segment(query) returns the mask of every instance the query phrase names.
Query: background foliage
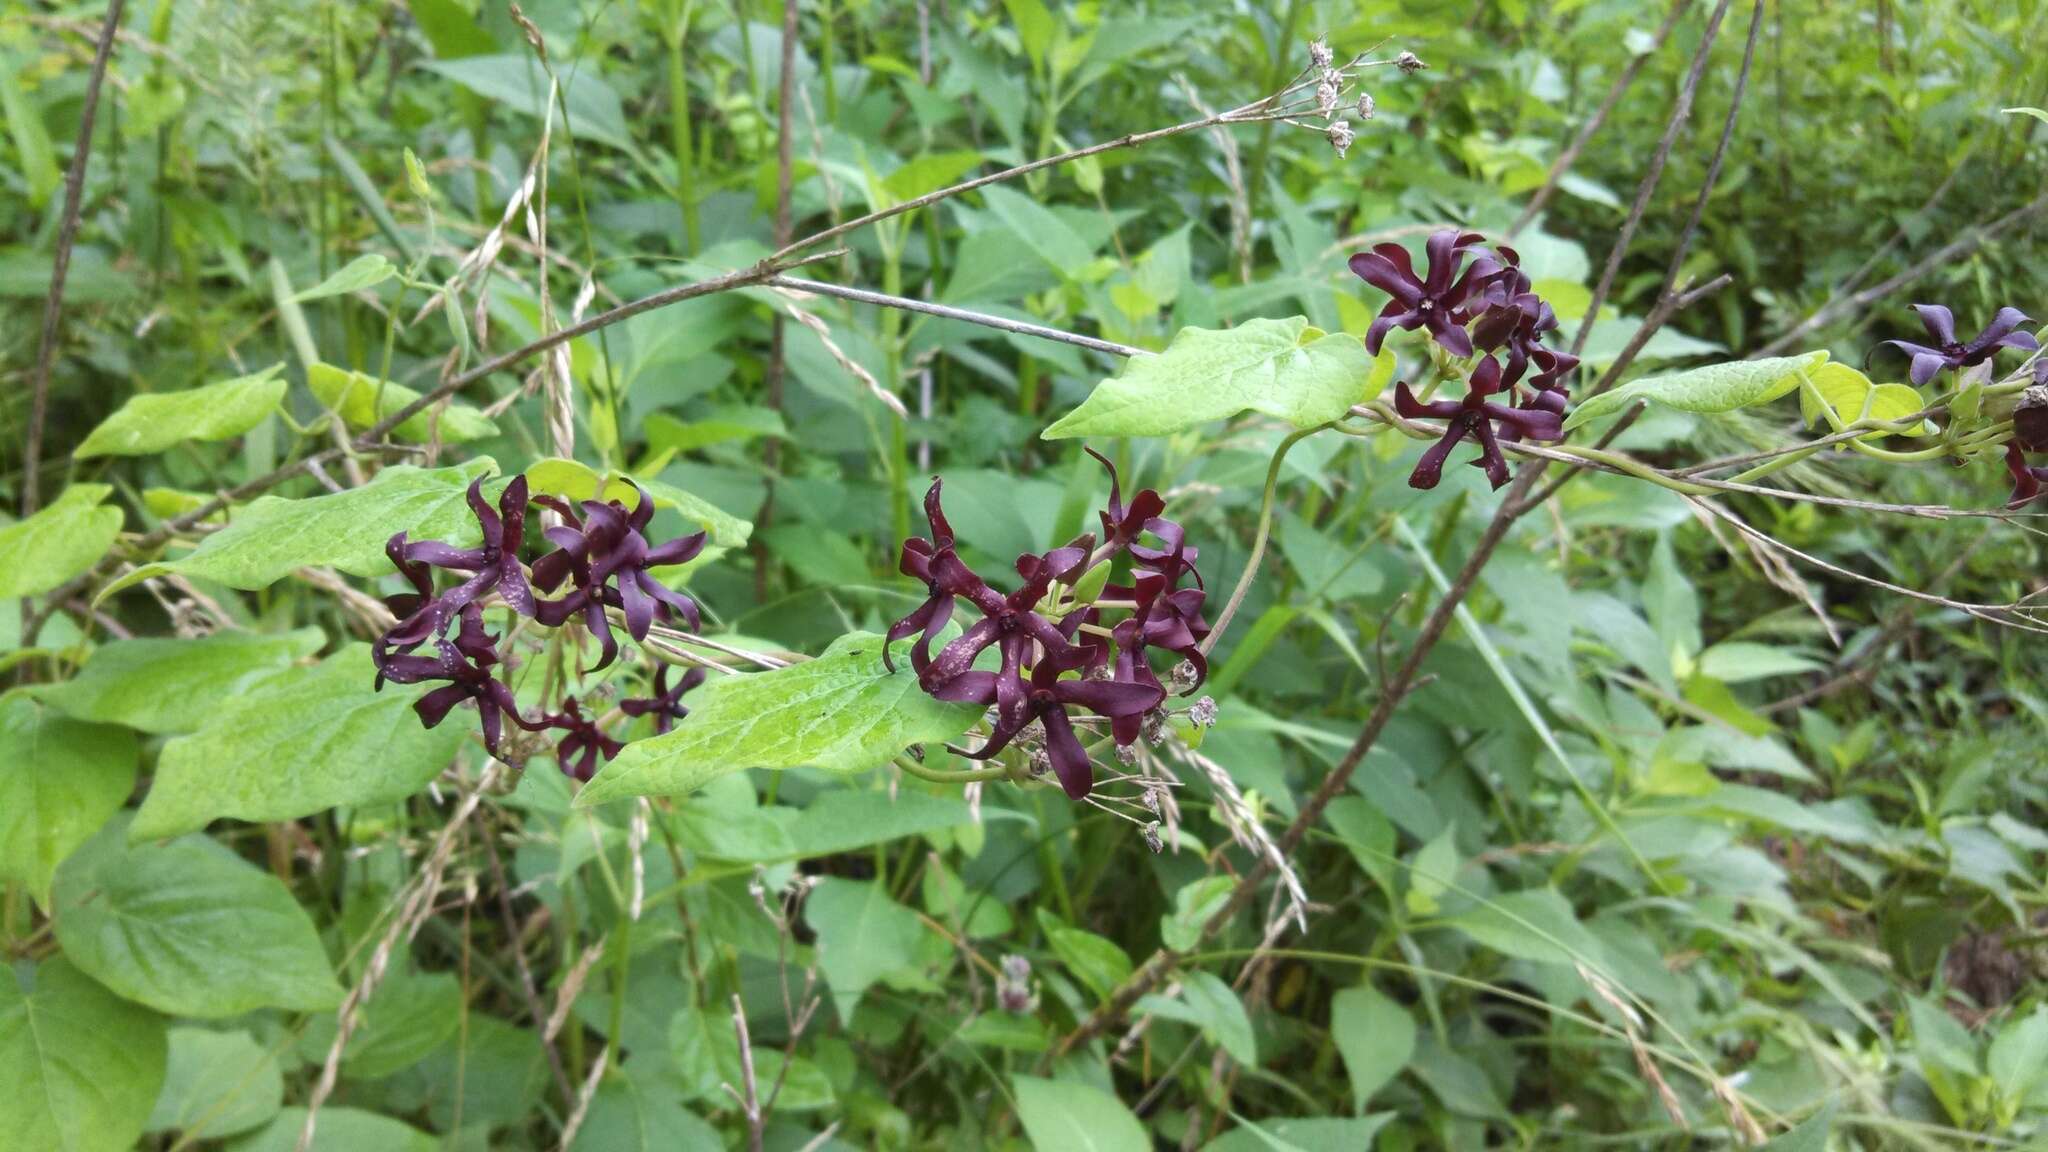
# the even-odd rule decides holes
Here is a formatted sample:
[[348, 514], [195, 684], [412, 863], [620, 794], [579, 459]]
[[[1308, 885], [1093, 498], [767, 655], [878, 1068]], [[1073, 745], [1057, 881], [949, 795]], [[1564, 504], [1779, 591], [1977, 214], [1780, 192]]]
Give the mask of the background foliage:
[[[1041, 788], [990, 787], [975, 802], [894, 772], [744, 771], [656, 805], [644, 846], [624, 804], [581, 806], [547, 757], [477, 799], [483, 751], [455, 725], [419, 730], [403, 688], [372, 695], [361, 592], [396, 592], [381, 547], [401, 504], [429, 536], [460, 532], [467, 479], [553, 455], [545, 400], [504, 370], [394, 438], [429, 445], [423, 470], [389, 466], [285, 550], [254, 503], [148, 587], [60, 606], [28, 645], [14, 603], [0, 604], [12, 691], [0, 699], [0, 863], [12, 980], [0, 979], [0, 1149], [292, 1148], [351, 987], [383, 963], [318, 1116], [320, 1149], [744, 1147], [735, 995], [763, 1083], [787, 1075], [763, 1137], [770, 1148], [1704, 1147], [1740, 1139], [1731, 1098], [1788, 1148], [2019, 1147], [2048, 1131], [2041, 657], [2032, 635], [1827, 577], [1794, 591], [1662, 489], [1593, 474], [1519, 524], [1364, 768], [1291, 863], [1316, 908], [1259, 958], [1256, 916], [1211, 942], [1138, 1009], [1148, 1023], [1049, 1063], [1044, 1054], [1159, 944], [1187, 940], [1250, 860], [1213, 809], [1232, 802], [1187, 758], [1161, 853], [1130, 822]], [[508, 5], [148, 0], [130, 5], [95, 132], [42, 453], [48, 529], [0, 528], [0, 595], [37, 597], [164, 518], [326, 443], [330, 410], [358, 431], [435, 384], [452, 354], [472, 365], [566, 318], [749, 263], [774, 249], [781, 7], [756, 0], [526, 3], [564, 94], [543, 167], [546, 262], [518, 216], [486, 292], [415, 317], [426, 294], [385, 273], [439, 284], [496, 224], [538, 150], [550, 79]], [[1285, 124], [1200, 132], [1047, 170], [852, 234], [816, 275], [1162, 350], [1178, 330], [1302, 316], [1322, 331], [1362, 333], [1380, 299], [1342, 269], [1351, 250], [1450, 223], [1502, 233], [1621, 70], [1647, 51], [1636, 81], [1517, 247], [1571, 330], [1664, 125], [1709, 6], [1683, 0], [1669, 43], [1650, 52], [1664, 7], [1629, 2], [1082, 4], [825, 2], [801, 12], [791, 190], [798, 234], [999, 167], [1244, 103], [1288, 82], [1321, 31], [1345, 54], [1389, 38], [1431, 68], [1367, 77], [1378, 111], [1347, 156]], [[688, 573], [712, 631], [751, 651], [820, 653], [843, 633], [881, 630], [919, 599], [893, 565], [927, 475], [941, 471], [963, 547], [990, 570], [1073, 535], [1105, 485], [1076, 442], [1038, 438], [1116, 366], [1074, 347], [906, 313], [748, 288], [651, 312], [570, 344], [577, 458], [667, 484], [666, 531], [710, 525], [717, 556]], [[1971, 329], [2000, 305], [2046, 309], [2038, 221], [1974, 233], [2041, 197], [2048, 128], [1999, 108], [2048, 103], [2039, 3], [1772, 1], [1736, 137], [1683, 272], [1734, 283], [1678, 316], [1637, 362], [1651, 371], [1752, 354], [1855, 284], [1907, 281], [1804, 339], [1888, 382], [1905, 369], [1877, 340], [1915, 334], [1909, 300], [1945, 301]], [[1403, 486], [1415, 448], [1327, 435], [1298, 445], [1283, 470], [1276, 550], [1212, 671], [1222, 719], [1201, 744], [1260, 819], [1281, 826], [1343, 751], [1436, 595], [1431, 566], [1456, 569], [1495, 500], [1468, 468], [1427, 494]], [[58, 3], [0, 15], [0, 452], [17, 491], [35, 348], [100, 8]], [[1751, 522], [1823, 559], [1967, 601], [2006, 602], [2038, 588], [2042, 549], [2021, 525], [1751, 503]], [[1164, 439], [1097, 440], [1135, 484], [1171, 492], [1215, 586], [1241, 571], [1279, 421], [1256, 412]], [[1651, 308], [1729, 103], [1750, 6], [1737, 4], [1587, 354], [1597, 369]], [[1790, 474], [1810, 491], [1983, 508], [2004, 498], [1996, 473], [1818, 456]], [[1619, 444], [1675, 462], [1770, 444], [1795, 423], [1787, 404], [1742, 415], [1655, 414]], [[380, 957], [375, 944], [417, 896], [422, 926]], [[894, 417], [851, 367], [908, 407]]]

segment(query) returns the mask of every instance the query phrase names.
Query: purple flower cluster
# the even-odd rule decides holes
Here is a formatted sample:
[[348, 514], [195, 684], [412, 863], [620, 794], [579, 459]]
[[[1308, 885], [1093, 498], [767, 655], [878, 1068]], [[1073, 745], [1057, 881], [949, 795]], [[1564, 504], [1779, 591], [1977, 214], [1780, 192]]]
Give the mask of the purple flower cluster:
[[[503, 759], [505, 720], [528, 732], [561, 731], [556, 755], [564, 771], [585, 781], [622, 747], [571, 697], [559, 711], [528, 721], [498, 670], [505, 665], [495, 636], [485, 631], [482, 613], [485, 597], [493, 591], [508, 609], [550, 627], [578, 617], [600, 641], [603, 655], [592, 671], [609, 666], [619, 651], [605, 609], [618, 608], [635, 640], [644, 640], [655, 620], [679, 619], [693, 629], [700, 625], [696, 603], [652, 578], [648, 568], [686, 562], [703, 550], [704, 532], [653, 546], [644, 535], [654, 510], [650, 494], [636, 486], [638, 502], [630, 512], [620, 501], [585, 500], [576, 508], [553, 496], [530, 497], [527, 479], [520, 475], [507, 484], [494, 509], [484, 497], [481, 478], [470, 485], [466, 498], [481, 530], [481, 546], [467, 549], [436, 541], [409, 541], [402, 531], [387, 541], [386, 554], [414, 591], [386, 602], [399, 621], [372, 645], [377, 684], [448, 682], [418, 699], [413, 708], [428, 728], [437, 726], [459, 702], [475, 701], [487, 749]], [[655, 676], [650, 697], [622, 700], [620, 710], [627, 716], [653, 716], [657, 730], [665, 732], [688, 712], [679, 699], [705, 677], [696, 669], [671, 688], [665, 666]], [[554, 511], [564, 522], [542, 533], [556, 548], [526, 567], [520, 558], [531, 504]], [[456, 572], [464, 578], [446, 591], [436, 591], [434, 569]], [[552, 593], [566, 585], [564, 595], [542, 600], [535, 592]]]
[[[1513, 247], [1487, 244], [1479, 234], [1447, 229], [1434, 233], [1427, 242], [1428, 273], [1417, 275], [1405, 247], [1388, 242], [1350, 258], [1351, 271], [1391, 297], [1369, 328], [1364, 344], [1376, 356], [1390, 331], [1426, 329], [1433, 341], [1454, 357], [1481, 356], [1468, 375], [1468, 392], [1462, 401], [1417, 401], [1404, 381], [1396, 390], [1397, 409], [1404, 418], [1432, 417], [1448, 420], [1443, 436], [1424, 456], [1410, 475], [1410, 486], [1423, 489], [1436, 487], [1449, 451], [1470, 435], [1482, 452], [1473, 463], [1484, 470], [1495, 489], [1507, 482], [1508, 468], [1499, 447], [1500, 441], [1560, 439], [1570, 377], [1580, 363], [1574, 355], [1544, 345], [1543, 338], [1559, 326], [1553, 309], [1533, 289]], [[1520, 403], [1493, 403], [1493, 396], [1504, 396]]]
[[1923, 386], [1945, 369], [1965, 369], [1987, 362], [2003, 347], [2035, 352], [2040, 346], [2032, 334], [2017, 329], [2031, 320], [2015, 307], [1999, 308], [1990, 325], [1968, 342], [1957, 340], [1953, 313], [1946, 306], [1918, 304], [1914, 307], [1933, 343], [1925, 345], [1904, 340], [1885, 341], [1911, 356], [1910, 379], [1915, 386]]
[[[1194, 669], [1184, 693], [1200, 683], [1207, 667], [1198, 646], [1210, 630], [1201, 612], [1205, 593], [1181, 524], [1163, 518], [1164, 499], [1148, 488], [1124, 505], [1114, 466], [1097, 454], [1111, 476], [1111, 497], [1101, 514], [1102, 544], [1090, 533], [1045, 554], [1026, 553], [1014, 563], [1020, 583], [1007, 595], [993, 587], [958, 555], [953, 530], [941, 506], [941, 481], [935, 479], [924, 500], [932, 535], [903, 542], [899, 570], [926, 585], [927, 599], [888, 630], [889, 644], [916, 635], [910, 662], [923, 690], [936, 699], [994, 707], [991, 733], [970, 758], [991, 759], [1021, 737], [1042, 740], [1047, 762], [1070, 797], [1084, 799], [1093, 787], [1092, 763], [1068, 711], [1073, 708], [1108, 721], [1117, 747], [1132, 746], [1168, 693], [1147, 659], [1149, 648], [1177, 655]], [[1097, 596], [1077, 592], [1090, 571], [1123, 561], [1129, 583], [1105, 583]], [[980, 615], [957, 638], [932, 651], [962, 600]], [[975, 666], [991, 648], [996, 656], [993, 669]], [[1122, 615], [1112, 626], [1102, 623], [1111, 613]]]

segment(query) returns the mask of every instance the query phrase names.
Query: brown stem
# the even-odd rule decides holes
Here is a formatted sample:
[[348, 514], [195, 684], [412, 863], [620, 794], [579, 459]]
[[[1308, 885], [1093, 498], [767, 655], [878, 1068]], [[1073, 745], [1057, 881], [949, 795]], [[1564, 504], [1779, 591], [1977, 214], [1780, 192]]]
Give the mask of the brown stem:
[[[777, 179], [773, 240], [778, 250], [786, 250], [792, 238], [793, 122], [795, 50], [799, 34], [799, 0], [784, 0], [781, 36], [778, 102]], [[754, 552], [756, 600], [764, 600], [770, 559], [764, 536], [773, 519], [775, 491], [781, 444], [777, 437], [766, 437], [763, 447], [764, 495], [756, 517]], [[781, 412], [787, 359], [785, 317], [779, 310], [772, 316], [769, 355], [763, 370], [768, 407]]]
[[126, 0], [110, 0], [96, 46], [80, 113], [80, 123], [73, 154], [66, 174], [64, 202], [42, 322], [36, 362], [31, 378], [31, 407], [24, 451], [21, 514], [25, 519], [38, 509], [40, 493], [40, 457], [47, 412], [49, 377], [54, 356], [65, 285], [81, 213], [83, 185], [90, 154], [99, 95]]

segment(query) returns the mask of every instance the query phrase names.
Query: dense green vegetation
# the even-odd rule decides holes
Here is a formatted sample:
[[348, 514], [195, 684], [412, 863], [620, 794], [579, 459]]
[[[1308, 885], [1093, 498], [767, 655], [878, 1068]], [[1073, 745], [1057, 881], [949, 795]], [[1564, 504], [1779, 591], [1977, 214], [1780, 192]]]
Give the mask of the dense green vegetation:
[[[1064, 4], [1043, 0], [408, 0], [132, 0], [98, 77], [105, 7], [59, 0], [0, 12], [0, 490], [0, 827], [0, 1149], [986, 1149], [2011, 1148], [2048, 1140], [2048, 799], [2039, 504], [2027, 504], [2032, 320], [2004, 347], [1909, 354], [1886, 341], [1930, 341], [1910, 304], [1944, 304], [1965, 342], [2008, 306], [2048, 320], [2048, 13], [2037, 0], [1557, 0]], [[1387, 243], [1413, 254], [1443, 228], [1479, 233], [1455, 257], [1499, 293], [1443, 334], [1423, 310], [1373, 352], [1390, 273], [1346, 261]], [[1468, 414], [1509, 348], [1581, 359], [1513, 417]], [[1561, 323], [1489, 340], [1521, 274]], [[953, 594], [927, 660], [880, 634]], [[1463, 464], [1520, 418], [1505, 487]], [[1033, 710], [1017, 744], [980, 759], [1015, 726], [999, 650]], [[1423, 420], [1466, 431], [1435, 484]], [[946, 660], [987, 613], [987, 654]], [[1010, 645], [1038, 612], [1066, 631]]]

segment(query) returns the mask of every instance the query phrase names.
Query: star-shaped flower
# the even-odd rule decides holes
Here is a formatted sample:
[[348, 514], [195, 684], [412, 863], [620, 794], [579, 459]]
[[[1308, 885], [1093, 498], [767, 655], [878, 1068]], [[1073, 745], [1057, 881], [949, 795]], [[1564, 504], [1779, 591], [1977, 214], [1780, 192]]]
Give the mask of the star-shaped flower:
[[1396, 327], [1407, 331], [1426, 327], [1436, 342], [1455, 356], [1469, 356], [1475, 350], [1461, 311], [1474, 287], [1499, 270], [1498, 262], [1485, 256], [1464, 268], [1465, 253], [1483, 240], [1477, 234], [1448, 229], [1435, 232], [1426, 243], [1429, 266], [1427, 276], [1417, 276], [1405, 247], [1391, 242], [1379, 244], [1372, 251], [1353, 255], [1348, 264], [1355, 274], [1392, 297], [1372, 323], [1365, 339], [1366, 350], [1377, 356], [1387, 333]]
[[2040, 347], [2033, 334], [2017, 330], [2031, 320], [2016, 308], [2006, 307], [1999, 309], [1990, 324], [1972, 340], [1964, 342], [1957, 340], [1953, 315], [1947, 307], [1917, 303], [1914, 307], [1933, 342], [1931, 346], [1900, 340], [1885, 341], [1912, 356], [1910, 377], [1914, 385], [1924, 385], [1943, 369], [1971, 367], [1991, 359], [2001, 347], [2033, 351]]
[[1416, 399], [1404, 381], [1397, 384], [1396, 409], [1403, 418], [1435, 417], [1449, 421], [1441, 438], [1424, 453], [1409, 477], [1410, 487], [1432, 490], [1440, 481], [1442, 468], [1451, 450], [1469, 434], [1478, 441], [1482, 454], [1472, 463], [1484, 469], [1493, 488], [1497, 489], [1507, 483], [1509, 474], [1493, 424], [1500, 423], [1518, 438], [1553, 441], [1562, 438], [1562, 420], [1558, 413], [1543, 407], [1513, 407], [1491, 402], [1488, 398], [1514, 386], [1514, 379], [1504, 381], [1500, 361], [1486, 356], [1472, 372], [1465, 397], [1461, 401], [1439, 400], [1425, 403]]

